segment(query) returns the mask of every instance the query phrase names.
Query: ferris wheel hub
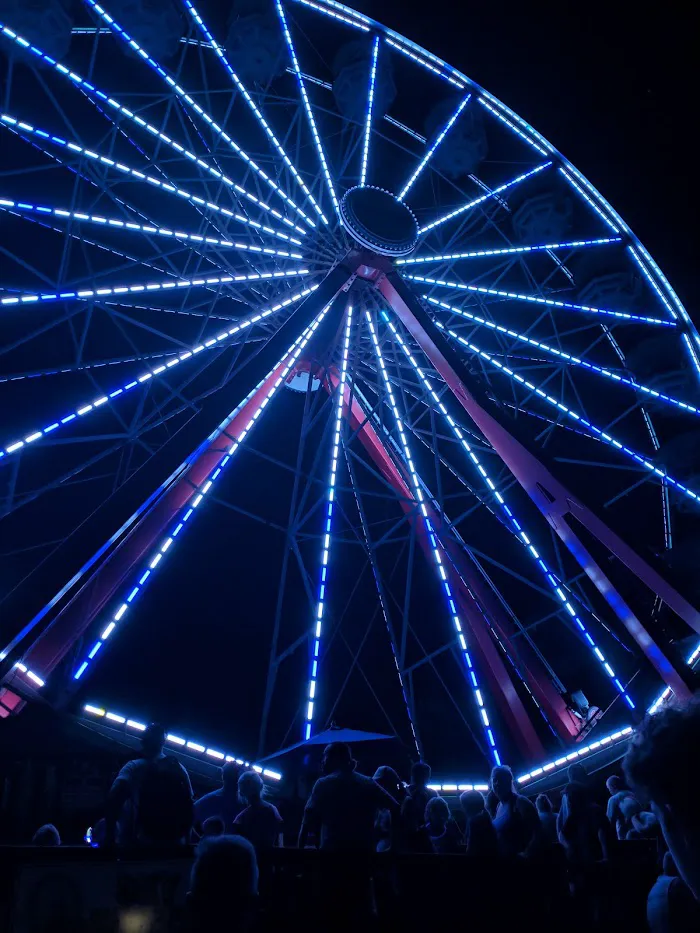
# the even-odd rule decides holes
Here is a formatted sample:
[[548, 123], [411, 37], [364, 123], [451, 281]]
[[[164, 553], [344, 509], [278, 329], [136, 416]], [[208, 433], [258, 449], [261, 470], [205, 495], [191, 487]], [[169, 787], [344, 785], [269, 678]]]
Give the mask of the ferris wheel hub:
[[357, 186], [348, 190], [343, 197], [340, 204], [341, 219], [346, 230], [359, 244], [381, 255], [395, 257], [407, 255], [415, 248], [418, 238], [418, 223], [412, 211], [391, 192], [375, 186]]

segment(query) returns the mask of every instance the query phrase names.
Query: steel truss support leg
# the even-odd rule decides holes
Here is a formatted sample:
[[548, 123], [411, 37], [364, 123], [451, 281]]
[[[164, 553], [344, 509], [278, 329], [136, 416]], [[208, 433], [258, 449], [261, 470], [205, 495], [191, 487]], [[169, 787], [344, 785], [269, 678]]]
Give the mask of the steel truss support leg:
[[543, 462], [541, 452], [536, 457], [516, 435], [514, 425], [504, 425], [505, 419], [488, 397], [483, 387], [468, 371], [429, 316], [395, 270], [389, 269], [377, 279], [376, 286], [452, 391], [456, 399], [476, 424], [600, 592], [663, 680], [681, 700], [692, 695], [692, 675], [682, 664], [669, 656], [635, 615], [572, 528], [569, 518], [575, 518], [644, 583], [663, 600], [693, 629], [700, 634], [700, 614], [657, 572], [557, 479]]
[[[513, 683], [489, 630], [489, 625], [477, 600], [448, 561], [446, 568], [461, 615], [470, 632], [470, 642], [496, 701], [509, 733], [527, 760], [537, 760], [544, 755], [543, 747]], [[421, 520], [419, 506], [411, 490], [407, 477], [396, 463], [369, 421], [369, 417], [355, 395], [351, 396], [347, 387], [345, 391], [348, 418], [351, 426], [379, 471], [396, 493], [399, 502], [415, 532], [417, 540], [429, 561], [434, 560], [425, 525]], [[328, 392], [333, 392], [339, 381], [338, 372], [330, 370], [323, 382]], [[434, 527], [441, 526], [439, 515], [428, 500], [426, 504], [429, 518]]]
[[[115, 494], [51, 555], [41, 568], [40, 586], [31, 575], [12, 595], [7, 617], [21, 619], [30, 615], [30, 620], [5, 649], [0, 666], [3, 684], [10, 684], [18, 675], [13, 663], [21, 657], [30, 670], [40, 672], [44, 679], [60, 663], [168, 521], [187, 500], [199, 483], [226, 453], [222, 440], [227, 436], [234, 438], [248, 423], [255, 399], [260, 400], [273, 375], [239, 411], [231, 412], [231, 396], [242, 395], [271, 368], [294, 340], [355, 276], [351, 256], [332, 270], [314, 293], [302, 303], [250, 361], [227, 385], [211, 396], [186, 429], [176, 435]], [[5, 687], [0, 688], [0, 718], [23, 707], [22, 696]], [[330, 335], [338, 324], [330, 312], [314, 336]], [[145, 502], [141, 501], [144, 485], [157, 489]], [[208, 438], [191, 453], [193, 437]], [[22, 694], [31, 692], [22, 680]]]

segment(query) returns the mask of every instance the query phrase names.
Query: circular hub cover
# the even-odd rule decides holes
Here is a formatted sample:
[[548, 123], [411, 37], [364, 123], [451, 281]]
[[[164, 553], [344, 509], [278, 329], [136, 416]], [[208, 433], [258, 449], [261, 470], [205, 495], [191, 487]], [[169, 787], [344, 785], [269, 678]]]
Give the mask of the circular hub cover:
[[418, 223], [411, 210], [390, 192], [380, 188], [369, 186], [348, 189], [341, 201], [340, 211], [343, 224], [352, 237], [362, 245], [377, 253], [388, 256], [402, 256], [408, 254], [415, 248], [418, 237]]

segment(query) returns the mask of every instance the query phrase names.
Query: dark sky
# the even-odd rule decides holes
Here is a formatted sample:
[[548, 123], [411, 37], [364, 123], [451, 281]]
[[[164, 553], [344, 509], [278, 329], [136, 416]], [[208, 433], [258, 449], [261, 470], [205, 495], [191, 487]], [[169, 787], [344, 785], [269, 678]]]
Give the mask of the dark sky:
[[446, 0], [419, 3], [412, 0], [358, 0], [355, 6], [427, 48], [474, 79], [522, 116], [554, 144], [609, 200], [656, 258], [696, 321], [700, 291], [695, 273], [698, 244], [698, 221], [696, 119], [699, 84], [690, 21], [679, 15], [645, 16], [640, 6], [625, 0], [565, 4], [544, 0], [533, 3], [456, 3]]

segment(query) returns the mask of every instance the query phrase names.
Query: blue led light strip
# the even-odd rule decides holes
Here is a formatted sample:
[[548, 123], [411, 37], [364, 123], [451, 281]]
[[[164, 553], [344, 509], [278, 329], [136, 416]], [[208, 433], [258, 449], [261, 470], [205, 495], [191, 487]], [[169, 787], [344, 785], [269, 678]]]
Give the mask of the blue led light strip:
[[463, 431], [449, 413], [432, 384], [409, 350], [395, 326], [390, 320], [386, 312], [382, 312], [382, 317], [388, 325], [404, 354], [423, 384], [430, 398], [447, 421], [453, 434], [496, 499], [508, 522], [534, 562], [545, 578], [551, 590], [573, 621], [593, 654], [617, 690], [631, 709], [635, 709], [635, 704], [582, 621], [553, 574], [519, 521], [516, 517], [468, 442]]
[[493, 189], [488, 193], [477, 198], [451, 211], [419, 229], [419, 234], [424, 234], [432, 230], [450, 220], [461, 215], [467, 211], [508, 189], [522, 182], [552, 165], [552, 161], [548, 161], [532, 169]]
[[566, 755], [542, 765], [525, 774], [518, 776], [517, 780], [519, 784], [523, 784], [532, 779], [551, 772], [568, 766], [573, 762], [609, 745], [616, 743], [632, 734], [633, 729], [630, 725], [585, 746], [574, 749]]
[[223, 341], [312, 293], [318, 286], [314, 285], [296, 293], [268, 308], [239, 321], [232, 327], [172, 358], [165, 364], [147, 370], [124, 385], [90, 402], [84, 403], [64, 417], [28, 434], [24, 439], [15, 441], [0, 449], [0, 458], [13, 453], [96, 409], [144, 383], [153, 377], [168, 371], [180, 363], [195, 356], [202, 351], [215, 346]]
[[188, 105], [205, 121], [215, 134], [224, 140], [267, 185], [290, 207], [311, 226], [315, 226], [314, 222], [307, 215], [294, 201], [230, 136], [150, 55], [108, 14], [96, 0], [84, 0], [88, 5], [136, 52], [168, 85], [175, 94]]
[[347, 309], [340, 378], [337, 390], [336, 416], [335, 420], [331, 466], [329, 480], [320, 576], [316, 608], [313, 624], [313, 649], [311, 661], [311, 669], [307, 694], [307, 703], [306, 720], [304, 726], [304, 740], [308, 740], [311, 736], [316, 698], [322, 629], [328, 581], [328, 572], [331, 543], [331, 534], [335, 500], [335, 491], [341, 438], [340, 434], [345, 398], [344, 394], [347, 381], [349, 351], [353, 309], [350, 303]]
[[[365, 32], [369, 32], [369, 28], [365, 23], [352, 18], [348, 15], [340, 14], [323, 6], [319, 3], [312, 2], [312, 0], [297, 0], [295, 1], [342, 22], [352, 26]], [[362, 15], [353, 11], [353, 14], [359, 18]]]
[[[140, 223], [60, 208], [14, 201], [0, 197], [0, 210], [9, 210], [24, 213], [36, 213], [86, 222], [123, 231], [162, 236], [177, 240], [193, 242], [199, 245], [204, 245], [249, 250], [248, 245], [230, 240], [201, 235]], [[257, 247], [252, 250], [271, 255], [302, 259], [301, 254], [280, 250]]]
[[622, 443], [605, 431], [586, 419], [554, 397], [507, 366], [501, 363], [491, 355], [465, 339], [455, 332], [447, 328], [439, 322], [435, 322], [438, 326], [464, 346], [475, 353], [512, 379], [533, 392], [540, 398], [563, 413], [568, 417], [587, 428], [600, 440], [626, 455], [658, 477], [667, 481], [671, 486], [696, 502], [700, 501], [700, 495], [672, 477], [645, 457]]
[[[297, 270], [231, 275], [211, 276], [202, 278], [169, 280], [164, 282], [85, 289], [55, 293], [24, 294], [14, 297], [0, 298], [0, 306], [10, 306], [40, 302], [51, 302], [72, 299], [98, 298], [106, 296], [130, 294], [199, 286], [226, 284], [232, 283], [303, 276], [309, 274], [308, 269], [295, 269]], [[0, 289], [7, 290], [4, 286], [0, 285]]]
[[400, 439], [404, 459], [407, 465], [414, 496], [419, 506], [421, 517], [426, 529], [435, 561], [435, 565], [457, 635], [458, 640], [468, 672], [468, 678], [479, 713], [490, 754], [497, 765], [501, 763], [493, 732], [465, 637], [449, 579], [445, 569], [442, 553], [442, 547], [432, 526], [425, 503], [424, 493], [413, 462], [401, 419], [370, 312], [366, 309], [365, 313], [384, 386]]
[[459, 104], [457, 108], [445, 125], [411, 176], [406, 183], [398, 196], [398, 200], [402, 201], [406, 196], [430, 160], [437, 149], [441, 144], [449, 131], [471, 98], [471, 94], [467, 94]]
[[308, 96], [291, 35], [287, 23], [285, 14], [280, 0], [275, 0], [277, 10], [287, 45], [312, 135], [321, 165], [322, 171], [336, 213], [339, 217], [339, 206], [320, 136], [317, 129], [315, 120]]
[[[297, 245], [302, 245], [299, 239], [246, 217], [240, 213], [227, 209], [153, 176], [144, 173], [75, 143], [45, 131], [5, 113], [0, 113], [0, 121], [16, 131], [31, 134], [93, 160], [140, 182], [145, 182], [166, 192], [175, 194], [179, 197], [221, 214], [240, 223]], [[192, 158], [197, 164], [216, 176], [219, 180], [240, 194], [250, 199], [257, 205], [285, 222], [285, 218], [239, 185], [184, 150], [177, 144], [172, 144], [175, 149]], [[288, 225], [304, 235], [305, 231], [288, 221]], [[159, 139], [162, 134], [158, 133]]]
[[183, 0], [185, 6], [198, 25], [233, 82], [254, 114], [269, 139], [296, 181], [324, 223], [328, 223], [327, 219], [294, 165], [267, 121], [262, 114], [251, 96], [225, 55], [221, 47], [216, 41], [193, 4], [188, 0]]
[[[250, 762], [233, 755], [208, 747], [202, 743], [169, 733], [166, 737], [167, 743], [184, 751], [188, 754], [194, 753], [218, 762], [234, 762], [239, 765], [251, 768], [263, 776], [277, 782], [283, 777], [280, 773]], [[92, 704], [85, 704], [82, 708], [83, 712], [92, 717], [99, 718], [116, 725], [124, 726], [127, 731], [132, 730], [136, 733], [143, 733], [148, 726], [144, 723]]]
[[377, 64], [379, 47], [379, 38], [377, 35], [374, 40], [372, 53], [368, 92], [367, 110], [365, 123], [360, 182], [360, 186], [365, 186], [367, 177], [368, 164], [370, 140], [372, 121], [376, 79]]
[[418, 275], [405, 273], [405, 278], [431, 285], [436, 285], [450, 289], [490, 295], [571, 311], [583, 312], [603, 316], [611, 317], [648, 324], [669, 327], [676, 327], [675, 323], [667, 320], [600, 308], [531, 295], [516, 293], [503, 290], [467, 284]]
[[549, 150], [542, 147], [521, 130], [510, 120], [497, 109], [487, 102], [483, 97], [479, 97], [478, 102], [493, 115], [506, 125], [522, 139], [541, 154], [546, 156], [550, 154], [554, 154], [554, 151], [550, 145]]
[[167, 552], [252, 429], [266, 407], [284, 381], [295, 364], [308, 341], [319, 325], [330, 307], [326, 306], [313, 322], [291, 346], [276, 365], [249, 394], [227, 420], [227, 424], [281, 365], [284, 368], [238, 437], [229, 448], [225, 456], [204, 482], [197, 487], [196, 494], [181, 509], [173, 526], [159, 546], [152, 551], [145, 569], [133, 578], [128, 588], [128, 594], [115, 611], [106, 627], [85, 656], [73, 676], [76, 681], [81, 678], [95, 657], [113, 633], [133, 602], [140, 594]]
[[622, 237], [608, 237], [595, 239], [557, 242], [539, 245], [486, 249], [447, 254], [438, 254], [405, 258], [396, 260], [396, 265], [408, 265], [422, 263], [433, 263], [496, 256], [524, 254], [534, 252], [561, 249], [570, 249], [622, 243]]
[[464, 89], [465, 84], [431, 64], [427, 60], [416, 54], [404, 45], [394, 39], [388, 38], [385, 40], [389, 45], [407, 57], [419, 64], [424, 68], [439, 76], [439, 77], [460, 89]]
[[674, 397], [667, 395], [627, 377], [622, 376], [604, 367], [584, 360], [559, 349], [471, 313], [464, 309], [460, 309], [426, 295], [421, 296], [433, 305], [456, 315], [466, 318], [475, 323], [511, 337], [551, 354], [571, 364], [577, 365], [599, 374], [619, 383], [695, 415], [700, 415], [700, 409], [688, 403], [679, 400]]
[[567, 181], [595, 211], [608, 227], [615, 233], [620, 233], [620, 229], [610, 218], [606, 212], [601, 209], [587, 192], [583, 189], [566, 169], [559, 167], [559, 171]]

